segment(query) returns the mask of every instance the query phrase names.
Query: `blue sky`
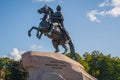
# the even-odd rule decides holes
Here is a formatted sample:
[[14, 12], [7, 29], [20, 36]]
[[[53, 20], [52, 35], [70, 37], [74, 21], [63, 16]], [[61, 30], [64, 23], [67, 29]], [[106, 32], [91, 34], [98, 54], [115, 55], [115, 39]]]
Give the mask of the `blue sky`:
[[[52, 46], [51, 40], [46, 37], [47, 36], [42, 36], [42, 39], [40, 40], [36, 38], [36, 31], [32, 31], [32, 35], [29, 39], [27, 32], [32, 26], [38, 26], [40, 21], [41, 15], [37, 13], [37, 10], [42, 7], [46, 4], [51, 7], [55, 12], [56, 10], [56, 6], [60, 4], [62, 8], [62, 12], [64, 16], [64, 24], [71, 37], [75, 47], [76, 52], [77, 52], [82, 55], [86, 52], [91, 52], [95, 50], [97, 50], [104, 53], [105, 54], [110, 54], [115, 57], [116, 56], [120, 57], [120, 0], [1, 0], [0, 3], [0, 46], [0, 56], [13, 55], [17, 55], [24, 51], [35, 50], [39, 51], [52, 52], [55, 50]], [[63, 51], [63, 50], [60, 46], [61, 52]]]

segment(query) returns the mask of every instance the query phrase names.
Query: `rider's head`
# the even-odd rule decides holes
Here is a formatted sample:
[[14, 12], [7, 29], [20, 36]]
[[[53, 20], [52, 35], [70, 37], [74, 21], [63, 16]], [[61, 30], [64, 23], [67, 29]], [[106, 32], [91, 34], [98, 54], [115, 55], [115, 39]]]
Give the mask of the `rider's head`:
[[56, 9], [57, 11], [61, 11], [61, 6], [59, 4]]

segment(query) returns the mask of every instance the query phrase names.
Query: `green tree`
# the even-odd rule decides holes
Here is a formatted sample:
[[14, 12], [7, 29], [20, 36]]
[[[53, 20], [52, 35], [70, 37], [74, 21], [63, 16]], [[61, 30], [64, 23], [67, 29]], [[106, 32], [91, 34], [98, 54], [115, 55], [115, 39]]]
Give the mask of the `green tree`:
[[[94, 51], [91, 53], [86, 52], [85, 55], [84, 53], [82, 58], [78, 53], [76, 53], [78, 60], [78, 62], [84, 66], [86, 71], [90, 74], [95, 77], [99, 80], [120, 80], [120, 58], [116, 57], [111, 57], [111, 55], [105, 55], [101, 52], [97, 51]], [[71, 54], [69, 53], [65, 55], [67, 55], [67, 56], [71, 58]]]
[[0, 58], [0, 65], [1, 73], [1, 77], [5, 79], [5, 77], [6, 77], [10, 74], [10, 70], [9, 72], [8, 68], [11, 64], [10, 63], [14, 61], [12, 60], [10, 60], [10, 59], [6, 57], [7, 58]]
[[[82, 57], [77, 53], [76, 52], [77, 59], [78, 57], [78, 62], [83, 65], [86, 71], [90, 70], [89, 69], [88, 63], [84, 61]], [[72, 57], [71, 53], [68, 53], [65, 55], [69, 57], [72, 58]]]
[[22, 65], [21, 61], [14, 61], [13, 59], [5, 58], [0, 58], [0, 69], [2, 69], [2, 74], [1, 74], [4, 80], [27, 80], [28, 76], [28, 74], [27, 70], [24, 69]]
[[120, 59], [119, 58], [111, 57], [111, 55], [102, 55], [104, 54], [98, 51], [94, 51], [90, 54], [91, 53], [86, 53], [83, 55], [84, 59], [88, 64], [89, 66], [89, 70], [88, 71], [91, 75], [95, 76], [98, 80], [120, 80]]

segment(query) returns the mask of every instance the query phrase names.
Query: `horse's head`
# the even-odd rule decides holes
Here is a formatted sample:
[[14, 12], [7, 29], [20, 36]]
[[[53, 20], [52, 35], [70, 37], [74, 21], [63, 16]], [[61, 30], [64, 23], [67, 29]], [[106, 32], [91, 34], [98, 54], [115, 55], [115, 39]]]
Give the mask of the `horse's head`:
[[37, 10], [39, 11], [36, 11], [40, 14], [44, 13], [44, 14], [48, 13], [49, 9], [49, 8], [46, 4], [45, 6]]
[[45, 6], [37, 10], [39, 11], [36, 11], [40, 14], [43, 14], [41, 13], [52, 15], [54, 12], [53, 11], [49, 6], [45, 5]]

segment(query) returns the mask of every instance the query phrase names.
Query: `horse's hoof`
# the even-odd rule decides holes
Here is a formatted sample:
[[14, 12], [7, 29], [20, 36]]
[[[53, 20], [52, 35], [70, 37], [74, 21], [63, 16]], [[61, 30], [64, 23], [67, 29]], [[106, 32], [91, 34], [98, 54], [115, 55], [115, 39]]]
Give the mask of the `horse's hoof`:
[[31, 37], [31, 35], [32, 34], [28, 33], [28, 36]]
[[41, 39], [41, 36], [35, 36], [39, 39]]
[[41, 37], [38, 37], [38, 39], [41, 39]]
[[68, 49], [66, 48], [64, 52], [61, 54], [63, 54], [67, 53]]
[[66, 54], [64, 53], [66, 52], [62, 53], [62, 54]]
[[28, 32], [28, 36], [31, 37], [31, 34], [29, 30]]
[[79, 61], [77, 57], [73, 57], [74, 60]]
[[56, 53], [57, 53], [61, 50], [55, 50], [57, 51], [53, 51]]

